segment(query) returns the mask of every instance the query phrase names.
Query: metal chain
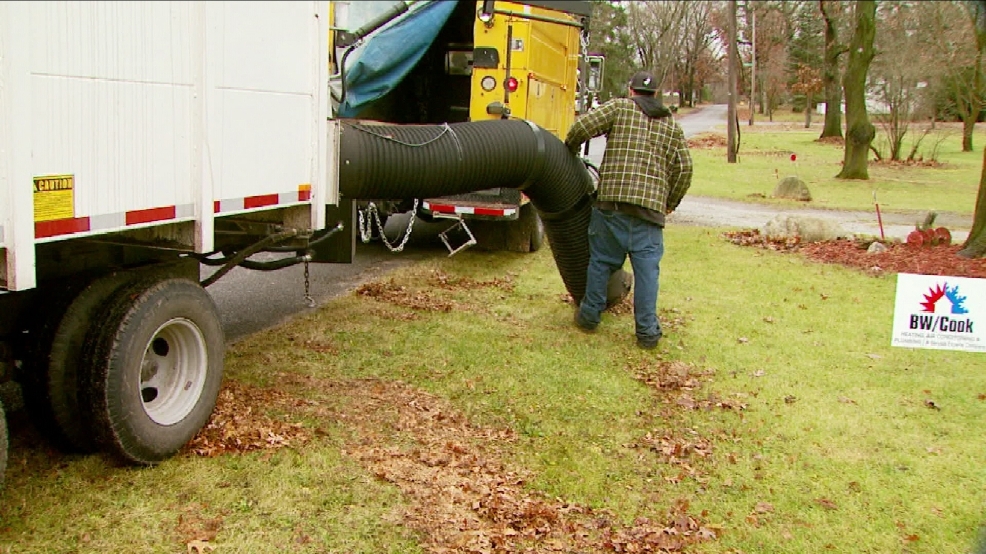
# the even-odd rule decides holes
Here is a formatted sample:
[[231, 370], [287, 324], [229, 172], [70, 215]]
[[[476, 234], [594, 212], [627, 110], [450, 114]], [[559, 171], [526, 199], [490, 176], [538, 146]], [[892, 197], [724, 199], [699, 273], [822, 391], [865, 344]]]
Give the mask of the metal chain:
[[374, 222], [381, 240], [390, 251], [397, 253], [402, 252], [410, 237], [419, 205], [419, 200], [415, 198], [409, 221], [399, 245], [393, 246], [387, 238], [384, 232], [384, 226], [379, 215], [378, 209], [374, 203], [370, 202], [365, 210], [358, 210], [358, 225], [362, 242], [369, 243], [372, 237], [372, 229]]
[[309, 261], [306, 259], [304, 263], [304, 280], [305, 296], [304, 298], [306, 303], [309, 308], [313, 308], [317, 305], [310, 293], [310, 276]]

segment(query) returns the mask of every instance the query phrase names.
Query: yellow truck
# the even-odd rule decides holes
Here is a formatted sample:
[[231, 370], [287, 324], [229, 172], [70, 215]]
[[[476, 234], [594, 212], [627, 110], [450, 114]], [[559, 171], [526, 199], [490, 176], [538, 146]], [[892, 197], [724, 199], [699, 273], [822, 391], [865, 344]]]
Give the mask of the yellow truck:
[[[540, 1], [516, 2], [463, 0], [455, 2], [330, 2], [330, 69], [337, 117], [394, 123], [447, 123], [515, 118], [526, 120], [561, 138], [601, 79], [581, 79], [580, 75], [601, 77], [601, 58], [588, 58], [586, 50], [591, 1]], [[545, 231], [536, 211], [519, 189], [488, 189], [461, 195], [432, 198], [395, 198], [360, 204], [359, 225], [364, 241], [376, 234], [390, 245], [384, 230], [388, 216], [400, 222], [394, 240], [404, 239], [395, 249], [402, 248], [416, 216], [425, 220], [450, 219], [454, 224], [440, 235], [451, 254], [474, 244], [492, 250], [536, 251], [542, 244]]]

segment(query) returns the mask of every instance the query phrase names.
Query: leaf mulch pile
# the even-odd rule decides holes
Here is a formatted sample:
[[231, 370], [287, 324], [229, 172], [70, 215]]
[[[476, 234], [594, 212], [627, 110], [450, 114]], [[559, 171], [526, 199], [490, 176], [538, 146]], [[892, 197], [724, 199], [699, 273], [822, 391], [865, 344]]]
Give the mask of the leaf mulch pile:
[[728, 144], [726, 136], [718, 133], [701, 133], [687, 140], [688, 147], [692, 149], [709, 148], [725, 148]]
[[979, 278], [986, 278], [986, 258], [968, 259], [956, 256], [962, 246], [956, 244], [925, 247], [918, 247], [900, 242], [886, 242], [887, 251], [879, 253], [866, 252], [873, 240], [853, 239], [840, 239], [811, 243], [801, 243], [798, 238], [772, 239], [762, 235], [757, 228], [723, 233], [724, 237], [734, 244], [788, 252], [799, 252], [811, 260], [819, 262], [837, 264], [858, 269], [870, 275], [878, 275], [904, 273]]
[[303, 401], [281, 390], [255, 387], [227, 379], [224, 383], [210, 421], [183, 449], [183, 453], [207, 457], [212, 457], [224, 454], [271, 450], [292, 446], [300, 446], [312, 439], [312, 433], [301, 422], [291, 421], [288, 416], [278, 418], [269, 414], [272, 410], [290, 415]]
[[486, 281], [477, 281], [467, 277], [451, 276], [440, 270], [433, 270], [428, 277], [425, 288], [415, 289], [398, 283], [392, 278], [387, 281], [376, 281], [364, 284], [355, 290], [357, 295], [370, 298], [419, 311], [440, 312], [449, 312], [458, 307], [456, 302], [431, 289], [450, 292], [488, 288], [494, 288], [509, 292], [514, 289], [513, 277], [509, 275], [503, 278], [496, 278]]

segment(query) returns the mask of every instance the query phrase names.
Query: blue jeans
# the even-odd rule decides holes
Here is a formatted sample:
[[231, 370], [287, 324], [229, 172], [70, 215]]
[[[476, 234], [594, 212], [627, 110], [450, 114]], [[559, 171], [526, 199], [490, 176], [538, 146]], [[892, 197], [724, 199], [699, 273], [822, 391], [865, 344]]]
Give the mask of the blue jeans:
[[641, 341], [652, 341], [663, 335], [657, 315], [657, 305], [659, 282], [659, 266], [664, 252], [663, 229], [657, 225], [618, 211], [600, 210], [593, 207], [588, 231], [590, 252], [585, 295], [580, 305], [581, 318], [587, 323], [594, 326], [600, 322], [602, 312], [606, 306], [607, 290], [609, 279], [612, 273], [622, 268], [627, 256], [631, 259], [634, 281], [633, 298], [636, 338]]

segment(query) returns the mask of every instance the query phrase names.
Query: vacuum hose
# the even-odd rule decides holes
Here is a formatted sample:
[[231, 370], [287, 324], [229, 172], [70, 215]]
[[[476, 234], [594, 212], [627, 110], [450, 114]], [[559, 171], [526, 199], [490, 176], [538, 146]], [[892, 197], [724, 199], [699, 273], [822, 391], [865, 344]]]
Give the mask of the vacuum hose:
[[[567, 290], [578, 303], [585, 293], [589, 251], [587, 230], [591, 212], [593, 185], [590, 175], [583, 162], [556, 137], [533, 123], [515, 119], [433, 125], [389, 125], [343, 122], [341, 131], [339, 188], [342, 196], [355, 200], [427, 198], [461, 194], [493, 188], [514, 188], [523, 190], [537, 210], [544, 224], [554, 259]], [[629, 280], [621, 269], [613, 277], [625, 283]]]

